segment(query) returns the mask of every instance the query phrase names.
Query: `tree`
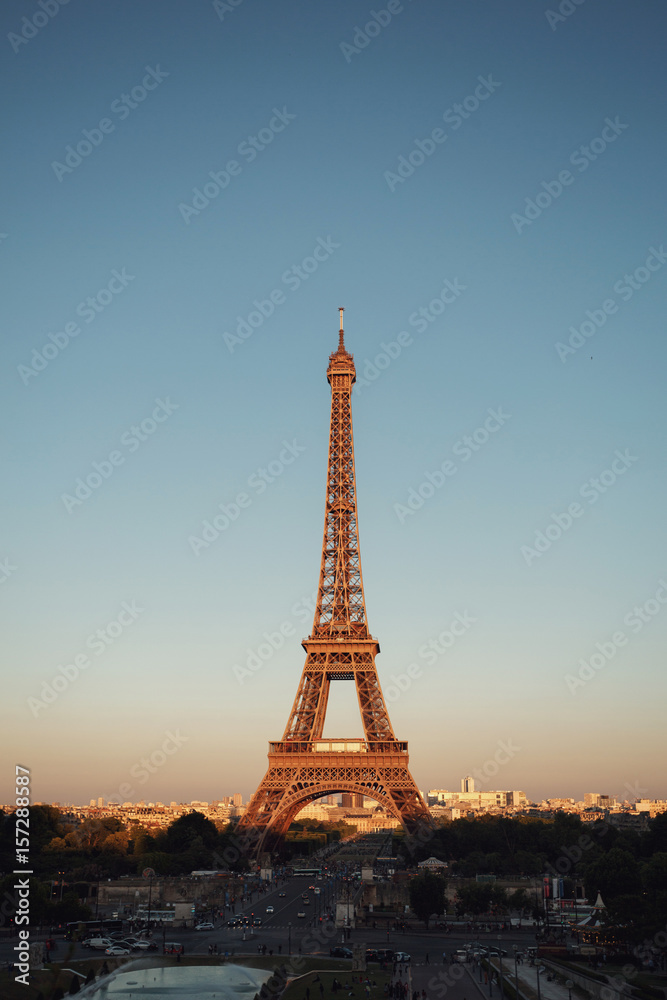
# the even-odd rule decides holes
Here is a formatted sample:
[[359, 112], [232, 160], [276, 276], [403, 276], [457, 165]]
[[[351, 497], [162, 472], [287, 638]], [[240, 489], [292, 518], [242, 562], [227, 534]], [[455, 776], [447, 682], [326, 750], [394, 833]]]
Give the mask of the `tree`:
[[456, 910], [458, 915], [461, 916], [468, 914], [475, 916], [488, 911], [491, 896], [489, 883], [479, 883], [471, 882], [458, 887], [456, 891]]
[[584, 876], [586, 893], [589, 900], [594, 902], [599, 891], [606, 904], [612, 901], [616, 896], [637, 894], [640, 884], [640, 877], [639, 866], [634, 856], [627, 851], [615, 847], [584, 868]]
[[195, 811], [178, 818], [168, 828], [166, 832], [166, 843], [163, 849], [170, 853], [184, 853], [190, 848], [195, 839], [199, 837], [203, 846], [208, 849], [214, 849], [217, 844], [219, 835], [214, 823], [207, 818], [201, 813]]
[[418, 919], [424, 922], [427, 931], [432, 914], [442, 914], [445, 909], [445, 896], [446, 882], [444, 878], [427, 873], [414, 877], [409, 884], [409, 894], [411, 907]]
[[509, 895], [508, 900], [508, 905], [513, 909], [517, 910], [521, 913], [531, 907], [533, 901], [524, 888], [519, 888]]

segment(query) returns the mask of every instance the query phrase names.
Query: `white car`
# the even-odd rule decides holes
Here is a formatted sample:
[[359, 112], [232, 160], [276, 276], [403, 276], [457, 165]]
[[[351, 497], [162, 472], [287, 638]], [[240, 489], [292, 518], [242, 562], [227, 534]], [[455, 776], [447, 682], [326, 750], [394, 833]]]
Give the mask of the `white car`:
[[209, 931], [214, 929], [214, 924], [210, 922], [202, 922], [195, 927], [195, 931]]
[[305, 911], [300, 911], [297, 913], [297, 917], [300, 918], [305, 918], [306, 914]]
[[266, 911], [267, 914], [273, 914], [274, 912], [274, 908], [272, 905], [268, 905], [270, 906], [267, 906]]
[[93, 949], [102, 950], [114, 945], [114, 941], [109, 938], [98, 937], [89, 939], [84, 943], [85, 946]]
[[122, 956], [131, 954], [130, 949], [119, 945], [113, 945], [105, 949], [105, 954], [111, 956]]

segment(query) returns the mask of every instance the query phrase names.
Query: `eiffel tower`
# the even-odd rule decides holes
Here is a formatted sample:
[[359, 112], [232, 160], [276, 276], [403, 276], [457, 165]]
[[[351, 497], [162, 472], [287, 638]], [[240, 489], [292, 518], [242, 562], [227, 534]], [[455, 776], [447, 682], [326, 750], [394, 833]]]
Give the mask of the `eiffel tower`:
[[[268, 769], [237, 828], [249, 853], [259, 854], [273, 850], [298, 812], [308, 803], [327, 794], [346, 792], [362, 794], [377, 801], [413, 835], [430, 824], [430, 816], [408, 768], [408, 744], [395, 739], [376, 669], [375, 658], [380, 651], [378, 640], [370, 635], [367, 625], [359, 549], [351, 404], [351, 391], [356, 378], [353, 356], [345, 349], [341, 307], [338, 350], [330, 355], [327, 376], [332, 391], [325, 524], [317, 603], [311, 635], [301, 643], [307, 655], [297, 693], [282, 739], [269, 744]], [[364, 735], [357, 739], [328, 739], [322, 738], [331, 681], [355, 681]]]

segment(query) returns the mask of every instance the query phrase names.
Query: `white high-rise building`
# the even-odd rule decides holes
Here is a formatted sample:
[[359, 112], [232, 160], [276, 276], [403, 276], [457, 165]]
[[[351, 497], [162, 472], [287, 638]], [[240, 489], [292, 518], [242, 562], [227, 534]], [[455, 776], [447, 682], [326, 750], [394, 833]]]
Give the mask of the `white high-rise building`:
[[474, 793], [475, 789], [475, 782], [472, 776], [469, 775], [461, 779], [461, 792], [466, 793]]

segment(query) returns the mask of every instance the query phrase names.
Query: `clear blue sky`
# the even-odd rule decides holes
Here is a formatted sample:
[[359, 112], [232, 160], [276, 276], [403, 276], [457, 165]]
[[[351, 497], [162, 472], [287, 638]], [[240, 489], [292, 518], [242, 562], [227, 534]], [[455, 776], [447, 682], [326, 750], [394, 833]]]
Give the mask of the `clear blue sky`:
[[[411, 767], [420, 788], [457, 788], [461, 776], [492, 761], [502, 740], [518, 750], [483, 787], [522, 788], [532, 797], [602, 791], [625, 798], [666, 796], [664, 726], [667, 560], [665, 556], [665, 310], [667, 226], [665, 195], [665, 9], [658, 4], [587, 0], [556, 21], [546, 1], [377, 3], [176, 2], [122, 5], [74, 0], [60, 8], [7, 0], [0, 10], [6, 151], [2, 160], [3, 402], [2, 480], [3, 758], [32, 767], [35, 798], [78, 802], [102, 794], [147, 801], [249, 795], [265, 771], [267, 741], [281, 736], [297, 687], [313, 615], [300, 612], [317, 584], [323, 524], [329, 409], [326, 362], [337, 341], [337, 306], [346, 306], [346, 341], [365, 380], [354, 400], [361, 549], [370, 627], [383, 646], [378, 665], [396, 734], [411, 743]], [[329, 734], [355, 737], [362, 731], [352, 685], [339, 684], [332, 697]], [[204, 547], [195, 539], [241, 493], [246, 507]], [[248, 655], [282, 627], [284, 642], [251, 676], [242, 676]], [[426, 649], [458, 616], [460, 636], [438, 655]], [[31, 703], [72, 663], [51, 705]], [[422, 669], [404, 692], [398, 686], [410, 663]], [[9, 798], [12, 774], [5, 768], [0, 799]]]

